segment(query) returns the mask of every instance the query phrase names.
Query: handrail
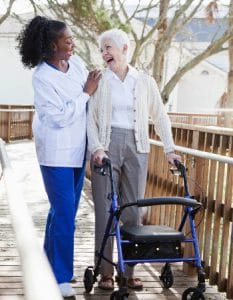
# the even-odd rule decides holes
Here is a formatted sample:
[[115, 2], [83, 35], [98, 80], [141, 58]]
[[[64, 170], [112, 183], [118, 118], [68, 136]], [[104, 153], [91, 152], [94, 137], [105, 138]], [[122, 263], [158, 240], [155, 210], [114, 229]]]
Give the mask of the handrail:
[[33, 108], [22, 108], [10, 109], [6, 109], [0, 108], [0, 112], [33, 112], [36, 110]]
[[[205, 152], [200, 150], [192, 149], [185, 147], [175, 145], [175, 150], [176, 150], [182, 153], [188, 154], [199, 157], [207, 159], [209, 159], [222, 162], [224, 163], [233, 164], [233, 158], [217, 154], [213, 153]], [[158, 146], [163, 147], [163, 143], [162, 142], [151, 139], [150, 140], [150, 144]]]
[[26, 203], [24, 201], [20, 187], [15, 178], [15, 176], [5, 149], [4, 143], [2, 139], [0, 139], [0, 158], [6, 190], [8, 198], [13, 227], [15, 234], [22, 267], [24, 288], [26, 299], [31, 300], [45, 300], [49, 299], [58, 300], [63, 300], [61, 295], [47, 259], [38, 242], [32, 219], [30, 216]]

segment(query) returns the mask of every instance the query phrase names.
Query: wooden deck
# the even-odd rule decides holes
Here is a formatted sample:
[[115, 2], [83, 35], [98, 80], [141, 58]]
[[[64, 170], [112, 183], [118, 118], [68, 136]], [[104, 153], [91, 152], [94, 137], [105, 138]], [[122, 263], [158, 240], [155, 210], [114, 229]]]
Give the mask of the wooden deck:
[[[7, 151], [18, 179], [22, 184], [22, 190], [29, 207], [31, 213], [37, 230], [41, 245], [42, 247], [45, 221], [48, 208], [48, 204], [45, 192], [44, 192], [36, 159], [33, 142], [24, 142], [11, 144], [7, 146]], [[4, 187], [4, 183], [1, 179], [0, 184], [0, 300], [13, 300], [24, 299], [23, 292], [22, 275], [19, 258], [12, 229]], [[102, 300], [109, 299], [110, 293], [101, 291], [96, 286], [90, 295], [85, 294], [82, 280], [85, 268], [93, 263], [93, 255], [94, 219], [92, 203], [90, 199], [90, 184], [86, 180], [77, 220], [77, 227], [75, 241], [75, 273], [78, 277], [78, 281], [72, 285], [77, 293], [76, 299], [97, 300]], [[196, 277], [188, 277], [184, 275], [180, 264], [174, 264], [172, 268], [174, 273], [175, 278], [173, 287], [168, 290], [164, 290], [161, 286], [159, 278], [161, 265], [157, 264], [145, 264], [137, 266], [136, 277], [141, 277], [144, 283], [144, 290], [137, 292], [130, 291], [130, 300], [171, 299], [181, 299], [182, 292], [188, 287], [196, 286]], [[207, 285], [206, 299], [215, 300], [221, 300], [226, 299], [224, 295], [217, 292], [215, 288]]]

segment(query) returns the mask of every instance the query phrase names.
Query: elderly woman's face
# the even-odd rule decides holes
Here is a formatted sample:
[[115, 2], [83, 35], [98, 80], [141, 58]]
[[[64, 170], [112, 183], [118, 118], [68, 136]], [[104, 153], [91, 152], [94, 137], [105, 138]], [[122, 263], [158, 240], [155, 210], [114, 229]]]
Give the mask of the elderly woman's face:
[[110, 39], [105, 39], [102, 41], [101, 48], [102, 58], [109, 68], [114, 72], [118, 69], [122, 67], [126, 64], [127, 64], [127, 46], [125, 45], [121, 46], [123, 47], [119, 47]]

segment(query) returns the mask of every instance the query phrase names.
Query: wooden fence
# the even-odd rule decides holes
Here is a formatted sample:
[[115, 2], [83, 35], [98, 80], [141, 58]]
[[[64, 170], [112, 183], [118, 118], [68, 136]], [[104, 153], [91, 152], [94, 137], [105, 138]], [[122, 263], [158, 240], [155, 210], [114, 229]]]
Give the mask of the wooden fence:
[[[29, 105], [22, 106], [20, 105], [0, 105], [0, 137], [7, 142], [19, 139], [27, 138], [32, 139], [32, 120], [34, 111], [34, 107]], [[188, 124], [208, 126], [223, 126], [224, 120], [223, 116], [220, 114], [201, 114], [179, 113], [169, 113], [169, 116], [172, 122], [173, 123]]]
[[23, 139], [25, 138], [32, 139], [32, 120], [34, 111], [34, 107], [32, 106], [10, 105], [0, 105], [0, 137], [7, 142], [14, 140]]
[[[229, 164], [214, 160], [187, 155], [182, 155], [185, 163], [188, 169], [189, 183], [191, 194], [204, 204], [204, 211], [195, 222], [198, 224], [198, 231], [201, 255], [205, 263], [205, 269], [211, 285], [218, 285], [219, 291], [227, 292], [227, 297], [233, 299], [233, 234], [232, 230], [233, 214], [233, 164]], [[221, 154], [227, 157], [233, 157], [233, 130], [209, 129], [205, 127], [198, 126], [173, 124], [173, 133], [176, 145], [202, 150], [211, 153]], [[149, 166], [146, 193], [146, 197], [164, 195], [183, 195], [183, 184], [181, 179], [171, 174], [166, 160], [162, 148], [157, 146], [152, 145], [149, 160]], [[147, 216], [147, 223], [154, 224], [165, 224], [171, 226], [178, 227], [182, 214], [181, 210], [171, 206], [161, 206], [160, 208], [154, 207], [150, 210]], [[155, 136], [151, 130], [151, 137], [154, 139], [159, 139]]]

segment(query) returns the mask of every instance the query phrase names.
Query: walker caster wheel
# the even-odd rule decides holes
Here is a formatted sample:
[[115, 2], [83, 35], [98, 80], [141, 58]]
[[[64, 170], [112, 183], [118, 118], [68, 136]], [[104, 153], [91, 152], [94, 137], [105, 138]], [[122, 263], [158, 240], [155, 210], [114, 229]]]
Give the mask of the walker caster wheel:
[[118, 291], [115, 291], [111, 294], [110, 299], [111, 300], [128, 300], [128, 293], [124, 294], [123, 294]]
[[185, 290], [182, 295], [182, 300], [205, 300], [205, 297], [201, 291], [197, 288], [189, 288]]
[[84, 279], [83, 279], [85, 290], [88, 293], [90, 293], [93, 287], [94, 282], [93, 277], [93, 272], [92, 267], [87, 267], [84, 274]]
[[162, 269], [161, 272], [161, 276], [159, 277], [162, 283], [164, 288], [168, 289], [169, 288], [173, 285], [174, 281], [174, 277], [172, 272], [170, 266], [166, 264]]

